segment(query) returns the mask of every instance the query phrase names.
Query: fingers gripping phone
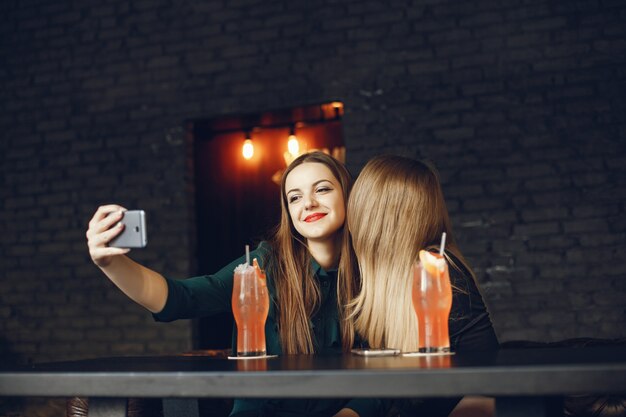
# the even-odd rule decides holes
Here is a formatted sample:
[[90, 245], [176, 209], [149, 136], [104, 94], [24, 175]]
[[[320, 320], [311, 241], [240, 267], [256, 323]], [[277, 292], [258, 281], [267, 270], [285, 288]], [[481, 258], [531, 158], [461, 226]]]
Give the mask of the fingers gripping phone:
[[124, 224], [124, 228], [121, 233], [109, 242], [109, 246], [120, 248], [144, 248], [147, 244], [147, 234], [145, 218], [145, 212], [142, 210], [129, 210], [124, 212], [125, 213], [120, 221]]

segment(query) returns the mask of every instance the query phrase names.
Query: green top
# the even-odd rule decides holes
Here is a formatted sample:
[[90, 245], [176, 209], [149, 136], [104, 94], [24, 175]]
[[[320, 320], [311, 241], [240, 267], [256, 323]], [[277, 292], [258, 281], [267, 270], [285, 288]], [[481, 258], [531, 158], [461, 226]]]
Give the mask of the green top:
[[[180, 319], [203, 317], [223, 312], [231, 312], [231, 298], [233, 286], [233, 273], [236, 266], [246, 261], [243, 256], [211, 275], [206, 275], [180, 280], [167, 279], [168, 293], [166, 304], [162, 311], [153, 315], [155, 320], [165, 322]], [[344, 399], [236, 399], [230, 416], [250, 416], [273, 415], [285, 417], [296, 416], [331, 416], [343, 407], [348, 407], [354, 410], [362, 417], [379, 414], [376, 410], [381, 405], [377, 400], [357, 399], [348, 401]], [[316, 353], [341, 352], [341, 336], [338, 316], [336, 292], [337, 282], [337, 270], [325, 270], [311, 257], [311, 264], [315, 277], [318, 281], [321, 294], [320, 307], [310, 319], [310, 325], [313, 330], [314, 345]], [[271, 269], [267, 267], [270, 255], [269, 243], [262, 242], [257, 249], [250, 253], [250, 259], [257, 258], [262, 269], [266, 269], [268, 286], [270, 297], [270, 308], [265, 326], [267, 355], [282, 355], [280, 340], [276, 304], [276, 294]], [[236, 331], [233, 331], [233, 346], [236, 346]]]

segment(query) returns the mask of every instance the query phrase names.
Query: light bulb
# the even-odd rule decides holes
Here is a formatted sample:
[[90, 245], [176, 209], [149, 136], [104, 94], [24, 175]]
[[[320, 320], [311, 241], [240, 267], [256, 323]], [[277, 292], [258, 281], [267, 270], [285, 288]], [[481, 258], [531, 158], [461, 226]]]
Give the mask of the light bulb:
[[298, 156], [299, 152], [299, 143], [296, 136], [293, 134], [288, 137], [288, 145], [287, 143], [289, 153], [295, 157]]
[[334, 110], [335, 116], [335, 118], [340, 118], [343, 108], [343, 103], [341, 102], [332, 102], [331, 105]]
[[251, 159], [254, 153], [254, 147], [251, 139], [246, 139], [244, 142], [242, 149], [242, 153], [243, 157], [247, 160]]

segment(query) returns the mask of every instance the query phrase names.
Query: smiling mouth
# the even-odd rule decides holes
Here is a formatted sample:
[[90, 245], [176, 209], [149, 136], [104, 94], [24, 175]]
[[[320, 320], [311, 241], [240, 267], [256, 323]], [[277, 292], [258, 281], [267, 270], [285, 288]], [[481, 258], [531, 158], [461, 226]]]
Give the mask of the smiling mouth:
[[324, 213], [313, 213], [305, 218], [304, 221], [307, 222], [314, 222], [326, 216], [328, 214]]

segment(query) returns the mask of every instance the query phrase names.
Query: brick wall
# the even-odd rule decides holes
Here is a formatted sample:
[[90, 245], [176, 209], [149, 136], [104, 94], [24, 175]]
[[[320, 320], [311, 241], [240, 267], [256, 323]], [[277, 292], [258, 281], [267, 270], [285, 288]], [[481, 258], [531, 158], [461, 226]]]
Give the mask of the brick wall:
[[38, 361], [102, 355], [174, 352], [190, 348], [191, 323], [154, 324], [149, 315], [126, 299], [89, 261], [84, 236], [87, 222], [98, 204], [115, 202], [149, 211], [150, 249], [133, 253], [134, 258], [169, 276], [185, 277], [194, 271], [192, 167], [184, 127], [184, 119], [261, 111], [339, 99], [345, 103], [344, 129], [349, 167], [356, 172], [369, 157], [381, 153], [400, 153], [432, 160], [438, 166], [461, 248], [475, 268], [486, 295], [500, 340], [625, 336], [626, 223], [622, 215], [626, 202], [626, 5], [620, 1], [356, 1], [328, 2], [244, 0], [223, 2], [179, 1], [9, 1], [0, 5], [0, 241], [0, 355]]

